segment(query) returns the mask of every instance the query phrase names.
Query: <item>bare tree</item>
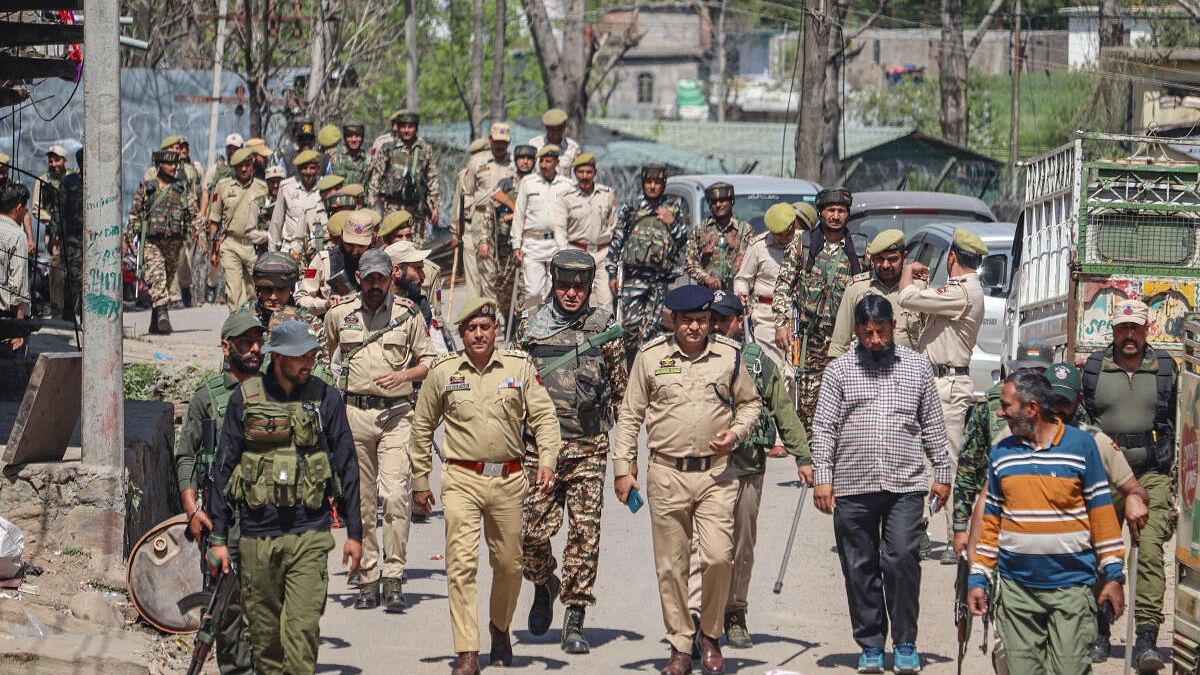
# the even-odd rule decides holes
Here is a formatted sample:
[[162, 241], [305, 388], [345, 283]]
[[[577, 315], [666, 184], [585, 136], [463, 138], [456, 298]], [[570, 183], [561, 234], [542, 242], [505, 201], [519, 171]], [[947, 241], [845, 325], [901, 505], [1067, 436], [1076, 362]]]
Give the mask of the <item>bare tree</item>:
[[493, 37], [492, 35], [493, 66], [489, 91], [489, 99], [490, 103], [489, 116], [492, 122], [502, 121], [507, 118], [504, 86], [505, 74], [507, 6], [506, 0], [495, 0], [494, 5], [495, 15]]
[[1102, 52], [1106, 48], [1124, 46], [1124, 27], [1120, 17], [1120, 5], [1118, 0], [1101, 0], [1099, 4], [1099, 47]]
[[468, 112], [471, 129], [470, 137], [473, 141], [479, 132], [484, 112], [483, 89], [482, 83], [484, 70], [484, 49], [483, 44], [486, 38], [485, 23], [485, 5], [484, 0], [474, 0], [473, 25], [471, 40], [471, 77], [470, 106]]
[[994, 0], [973, 35], [969, 43], [964, 46], [964, 33], [962, 23], [963, 0], [941, 0], [941, 45], [939, 55], [940, 125], [943, 136], [948, 141], [964, 146], [969, 142], [968, 75], [969, 61], [977, 50], [991, 24], [1006, 0]]

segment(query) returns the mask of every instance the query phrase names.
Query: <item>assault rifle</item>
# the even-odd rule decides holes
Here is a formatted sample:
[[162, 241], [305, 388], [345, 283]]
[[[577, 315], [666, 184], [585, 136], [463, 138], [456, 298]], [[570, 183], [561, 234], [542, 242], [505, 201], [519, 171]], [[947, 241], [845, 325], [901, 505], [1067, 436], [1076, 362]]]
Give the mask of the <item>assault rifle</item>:
[[962, 675], [963, 669], [963, 661], [966, 653], [972, 626], [972, 616], [968, 601], [968, 581], [970, 573], [970, 563], [965, 552], [958, 557], [955, 586], [954, 619], [957, 632], [957, 675]]
[[220, 574], [211, 592], [207, 606], [201, 616], [200, 626], [195, 638], [192, 658], [186, 675], [199, 675], [210, 652], [220, 628], [220, 621], [228, 606], [231, 595], [237, 587], [238, 573], [236, 564], [230, 561], [230, 570]]

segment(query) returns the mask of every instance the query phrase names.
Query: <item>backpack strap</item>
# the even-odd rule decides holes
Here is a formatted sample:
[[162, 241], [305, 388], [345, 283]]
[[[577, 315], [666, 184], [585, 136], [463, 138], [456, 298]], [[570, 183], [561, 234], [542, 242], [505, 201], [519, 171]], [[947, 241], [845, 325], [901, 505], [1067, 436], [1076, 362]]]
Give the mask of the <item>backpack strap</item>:
[[[808, 253], [805, 263], [804, 270], [807, 275], [815, 264], [817, 256], [823, 247], [823, 230], [820, 226], [808, 232]], [[846, 255], [849, 269], [852, 276], [860, 274], [861, 269], [858, 255], [855, 250], [852, 238], [848, 232], [842, 239], [843, 253]]]
[[1082, 380], [1085, 408], [1094, 419], [1095, 394], [1105, 354], [1105, 350], [1098, 350], [1089, 355], [1085, 362], [1082, 375]]
[[1155, 426], [1173, 430], [1175, 406], [1175, 363], [1173, 358], [1165, 351], [1154, 349], [1157, 363], [1156, 386], [1156, 403]]

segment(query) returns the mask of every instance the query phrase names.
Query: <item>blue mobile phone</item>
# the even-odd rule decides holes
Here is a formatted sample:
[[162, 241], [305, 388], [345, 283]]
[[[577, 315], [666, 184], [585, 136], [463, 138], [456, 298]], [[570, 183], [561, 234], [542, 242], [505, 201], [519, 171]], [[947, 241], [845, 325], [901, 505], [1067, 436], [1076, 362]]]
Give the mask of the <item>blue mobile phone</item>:
[[628, 496], [626, 503], [631, 513], [635, 513], [643, 506], [644, 502], [637, 488], [632, 488]]

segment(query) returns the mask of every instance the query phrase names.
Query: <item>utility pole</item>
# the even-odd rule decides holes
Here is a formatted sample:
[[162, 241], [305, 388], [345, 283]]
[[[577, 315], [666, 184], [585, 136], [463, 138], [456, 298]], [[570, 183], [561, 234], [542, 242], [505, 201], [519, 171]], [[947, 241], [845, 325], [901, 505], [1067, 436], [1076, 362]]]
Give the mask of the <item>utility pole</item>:
[[717, 96], [717, 122], [726, 122], [727, 90], [727, 80], [726, 29], [725, 30], [727, 0], [722, 0], [719, 11], [717, 31], [718, 71]]
[[1022, 66], [1021, 31], [1021, 25], [1023, 18], [1022, 0], [1014, 0], [1013, 18], [1011, 38], [1011, 73], [1012, 81], [1009, 154], [1009, 166], [1011, 186], [1011, 192], [1014, 199], [1018, 198], [1019, 184], [1017, 166], [1019, 154], [1020, 106], [1020, 82]]
[[225, 43], [226, 19], [228, 4], [227, 0], [218, 0], [218, 20], [214, 62], [213, 66], [210, 120], [208, 144], [206, 158], [208, 166], [214, 166], [216, 159], [216, 155], [218, 127], [218, 112], [221, 94], [221, 82], [223, 70], [223, 59]]
[[122, 467], [124, 463], [124, 437], [122, 349], [121, 258], [122, 205], [121, 194], [121, 147], [119, 40], [119, 0], [89, 0], [84, 28], [84, 172], [85, 222], [83, 283], [82, 408], [81, 419], [82, 461], [93, 466]]
[[407, 88], [406, 107], [414, 112], [418, 109], [417, 70], [417, 44], [416, 21], [414, 6], [414, 0], [405, 0], [405, 9], [406, 13], [405, 24], [405, 39], [407, 55], [406, 70], [406, 82]]

